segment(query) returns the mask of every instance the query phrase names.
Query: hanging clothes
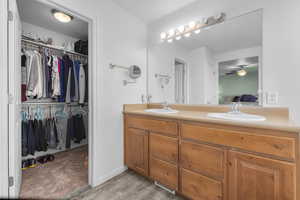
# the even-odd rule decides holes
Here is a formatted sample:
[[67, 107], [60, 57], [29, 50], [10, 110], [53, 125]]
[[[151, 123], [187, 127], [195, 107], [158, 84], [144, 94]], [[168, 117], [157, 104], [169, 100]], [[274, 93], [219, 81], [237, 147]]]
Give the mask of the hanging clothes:
[[60, 86], [60, 82], [59, 67], [59, 60], [57, 56], [52, 56], [53, 59], [52, 64], [52, 97], [56, 97], [60, 96], [61, 92]]
[[85, 127], [84, 128], [83, 116], [78, 114], [71, 117], [73, 118], [74, 132], [74, 141], [75, 143], [79, 143], [84, 139], [86, 138]]
[[29, 125], [27, 121], [22, 121], [21, 127], [22, 129], [21, 128], [22, 132], [22, 156], [27, 156], [29, 152], [28, 151], [28, 125]]
[[84, 68], [82, 64], [80, 64], [79, 77], [79, 87], [80, 85], [79, 92], [79, 103], [82, 104], [84, 103], [85, 99], [86, 82], [86, 78]]
[[27, 101], [26, 93], [27, 87], [27, 72], [26, 61], [27, 59], [25, 54], [22, 54], [21, 57], [21, 100], [22, 102]]
[[42, 64], [42, 58], [39, 52], [35, 51], [26, 51], [26, 53], [25, 53], [27, 57], [26, 62], [27, 66], [27, 97], [34, 97], [41, 98], [43, 97], [44, 77], [45, 74], [42, 72], [44, 72]]
[[55, 120], [57, 128], [58, 137], [59, 141], [59, 143], [57, 147], [59, 149], [64, 149], [66, 145], [67, 137], [67, 129], [68, 123], [68, 119], [67, 117], [65, 118], [58, 118], [60, 119], [56, 118]]
[[48, 134], [49, 134], [48, 137], [48, 146], [49, 148], [56, 149], [58, 145], [59, 141], [58, 140], [57, 128], [56, 127], [55, 120], [53, 119], [49, 119], [49, 126], [50, 128]]
[[89, 74], [88, 71], [88, 64], [86, 64], [83, 66], [85, 73], [85, 102], [88, 102], [88, 98], [89, 92], [88, 87], [89, 83], [88, 78], [89, 77], [88, 74]]
[[67, 86], [66, 97], [66, 102], [69, 103], [74, 99], [75, 95], [75, 78], [74, 73], [73, 62], [69, 57], [68, 55], [64, 55], [63, 57], [65, 69], [65, 75], [66, 73], [69, 74], [65, 77], [68, 77], [66, 82], [65, 80], [65, 82]]
[[73, 68], [74, 75], [75, 85], [75, 95], [73, 99], [74, 102], [78, 102], [79, 100], [79, 78], [78, 80], [79, 75], [80, 61], [76, 61], [78, 60], [74, 61]]

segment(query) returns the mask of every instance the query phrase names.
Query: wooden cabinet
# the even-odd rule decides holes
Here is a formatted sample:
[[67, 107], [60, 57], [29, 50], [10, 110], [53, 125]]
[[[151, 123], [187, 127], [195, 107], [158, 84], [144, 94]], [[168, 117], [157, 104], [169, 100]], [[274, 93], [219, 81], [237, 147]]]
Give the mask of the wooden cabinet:
[[232, 151], [230, 151], [228, 160], [229, 166], [229, 179], [228, 183], [229, 193], [229, 199], [232, 200], [296, 200], [295, 194], [296, 190], [295, 189], [296, 185], [295, 184], [295, 164], [261, 157], [243, 153]]
[[149, 172], [152, 179], [168, 187], [173, 190], [178, 190], [178, 139], [155, 133], [150, 132], [150, 149], [149, 147], [150, 157]]
[[137, 129], [133, 128], [127, 128], [125, 138], [125, 164], [130, 168], [146, 176], [148, 176], [149, 172], [148, 171], [148, 165], [149, 161], [148, 156], [148, 133], [144, 130]]
[[299, 165], [299, 135], [294, 133], [252, 128], [245, 128], [187, 121], [166, 119], [149, 117], [125, 115], [125, 164], [130, 168], [191, 199], [198, 200], [297, 200], [300, 193], [300, 184], [296, 177], [300, 178]]

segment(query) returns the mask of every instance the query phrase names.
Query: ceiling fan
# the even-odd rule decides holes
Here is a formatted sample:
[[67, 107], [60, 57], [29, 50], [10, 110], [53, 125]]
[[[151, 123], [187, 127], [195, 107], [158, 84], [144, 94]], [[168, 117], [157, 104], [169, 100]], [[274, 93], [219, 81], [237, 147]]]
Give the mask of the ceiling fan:
[[255, 64], [250, 65], [242, 64], [240, 65], [229, 67], [234, 69], [224, 74], [227, 75], [237, 75], [242, 77], [247, 75], [247, 73], [248, 73], [246, 69], [249, 68], [258, 66]]

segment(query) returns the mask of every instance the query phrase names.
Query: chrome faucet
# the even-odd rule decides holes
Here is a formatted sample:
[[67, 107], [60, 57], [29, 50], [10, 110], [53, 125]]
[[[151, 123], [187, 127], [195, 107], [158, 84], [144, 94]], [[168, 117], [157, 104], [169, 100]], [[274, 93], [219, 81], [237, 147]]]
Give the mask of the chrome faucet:
[[240, 113], [240, 109], [242, 105], [240, 102], [233, 102], [231, 108], [231, 112], [234, 113]]
[[169, 105], [167, 101], [166, 101], [162, 103], [163, 109], [167, 109], [166, 110], [170, 109]]

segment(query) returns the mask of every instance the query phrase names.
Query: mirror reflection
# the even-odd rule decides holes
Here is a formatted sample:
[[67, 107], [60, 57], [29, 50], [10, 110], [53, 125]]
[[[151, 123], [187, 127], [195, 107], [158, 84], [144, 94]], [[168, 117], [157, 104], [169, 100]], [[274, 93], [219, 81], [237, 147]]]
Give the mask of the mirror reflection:
[[165, 37], [164, 41], [150, 45], [148, 52], [148, 94], [151, 98], [151, 103], [188, 104], [230, 104], [233, 102], [240, 102], [244, 104], [257, 106], [261, 104], [260, 90], [261, 86], [261, 81], [262, 37], [262, 11], [258, 10], [238, 17], [225, 19], [220, 23], [215, 24], [188, 35], [184, 34], [180, 37], [175, 36], [169, 40], [165, 34], [161, 34], [160, 37]]

